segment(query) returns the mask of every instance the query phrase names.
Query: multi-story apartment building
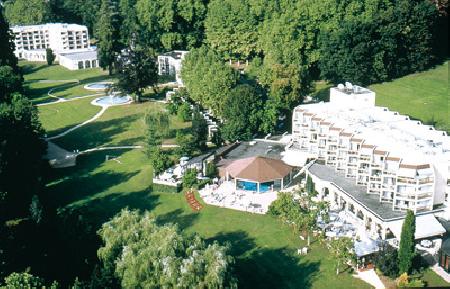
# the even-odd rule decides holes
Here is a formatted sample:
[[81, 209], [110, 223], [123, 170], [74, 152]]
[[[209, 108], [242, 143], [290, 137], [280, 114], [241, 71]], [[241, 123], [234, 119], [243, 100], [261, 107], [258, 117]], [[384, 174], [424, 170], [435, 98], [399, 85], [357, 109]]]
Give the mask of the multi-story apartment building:
[[[59, 56], [63, 54], [67, 55], [72, 54], [76, 56], [68, 58], [76, 59], [76, 63], [73, 64], [66, 60], [69, 69], [75, 69], [93, 67], [97, 67], [97, 59], [92, 60], [92, 51], [96, 50], [90, 48], [88, 31], [86, 26], [76, 24], [48, 23], [50, 24], [18, 26], [13, 26], [12, 31], [14, 35], [15, 50], [15, 54], [18, 58], [33, 61], [46, 61], [46, 49], [51, 48], [59, 61]], [[87, 60], [89, 60], [89, 65], [85, 65]], [[79, 61], [84, 63], [81, 67]], [[85, 54], [88, 58], [84, 59]]]
[[[308, 172], [319, 182], [324, 181], [317, 186], [323, 189], [332, 181], [335, 185], [337, 194], [334, 196], [336, 203], [341, 204], [339, 195], [345, 185], [348, 192], [342, 197], [351, 197], [347, 200], [352, 202], [359, 198], [362, 213], [369, 210], [381, 221], [399, 218], [409, 209], [419, 214], [442, 211], [450, 190], [450, 139], [446, 132], [437, 130], [416, 120], [412, 120], [407, 116], [391, 111], [384, 107], [375, 106], [375, 93], [367, 89], [347, 84], [330, 89], [330, 102], [301, 105], [295, 108], [292, 119], [292, 132], [293, 140], [286, 150], [296, 150], [298, 154], [306, 155], [303, 159], [317, 159], [316, 163]], [[364, 195], [351, 195], [356, 191], [362, 191]], [[334, 174], [330, 172], [328, 168], [333, 168]], [[327, 175], [321, 172], [327, 170]]]
[[174, 75], [176, 78], [176, 82], [181, 86], [183, 85], [181, 77], [181, 73], [182, 61], [188, 52], [188, 51], [175, 50], [175, 51], [168, 52], [158, 56], [158, 75]]

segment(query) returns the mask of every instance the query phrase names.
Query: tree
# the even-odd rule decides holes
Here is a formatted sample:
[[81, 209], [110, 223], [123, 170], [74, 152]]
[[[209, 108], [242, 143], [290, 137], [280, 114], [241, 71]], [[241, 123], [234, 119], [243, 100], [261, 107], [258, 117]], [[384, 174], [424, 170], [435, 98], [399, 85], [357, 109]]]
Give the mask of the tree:
[[156, 175], [161, 173], [170, 166], [171, 162], [166, 153], [162, 151], [163, 150], [159, 147], [152, 147], [154, 148], [150, 148], [147, 152], [148, 153], [153, 170], [154, 174]]
[[50, 67], [52, 65], [56, 57], [51, 48], [47, 48], [46, 51], [46, 57], [47, 63]]
[[22, 93], [23, 91], [22, 83], [23, 79], [19, 74], [15, 73], [13, 68], [10, 66], [0, 66], [0, 103], [5, 102], [10, 103], [13, 93]]
[[435, 62], [436, 52], [433, 46], [435, 36], [438, 16], [438, 11], [431, 1], [426, 0], [412, 1], [405, 0], [395, 1], [372, 0], [372, 1], [351, 2], [350, 6], [332, 16], [330, 22], [339, 22], [339, 25], [327, 25], [321, 30], [319, 39], [320, 55], [319, 67], [322, 77], [336, 83], [350, 80], [356, 83], [364, 85], [384, 81], [410, 73], [427, 68]]
[[208, 13], [205, 22], [205, 28], [206, 42], [212, 49], [217, 51], [226, 59], [247, 59], [259, 52], [257, 47], [258, 39], [258, 19], [252, 12], [250, 5], [250, 1], [246, 0], [242, 1], [230, 0], [212, 0], [208, 6]]
[[210, 109], [216, 117], [223, 117], [225, 105], [226, 101], [231, 90], [237, 83], [239, 76], [234, 70], [224, 63], [216, 52], [205, 47], [197, 49], [193, 49], [185, 57], [181, 71], [183, 82], [192, 100], [204, 107]]
[[40, 224], [42, 220], [43, 216], [43, 207], [37, 195], [33, 195], [33, 196], [31, 200], [30, 208], [29, 209], [31, 218], [36, 224]]
[[135, 95], [137, 102], [140, 102], [144, 89], [151, 85], [156, 92], [156, 86], [158, 79], [157, 68], [155, 58], [153, 54], [150, 50], [139, 47], [131, 47], [129, 50], [129, 56], [124, 62], [120, 71], [118, 86], [120, 90]]
[[315, 184], [314, 184], [310, 175], [307, 176], [306, 186], [306, 190], [309, 195], [313, 195], [313, 196], [317, 194], [317, 192], [315, 190]]
[[14, 36], [13, 36], [8, 23], [5, 18], [3, 12], [3, 7], [4, 6], [0, 5], [0, 52], [1, 50], [0, 57], [0, 66], [11, 66], [16, 74], [18, 71], [18, 60], [14, 54], [15, 47], [14, 44]]
[[395, 279], [399, 275], [398, 258], [398, 250], [393, 247], [387, 244], [383, 244], [379, 251], [375, 256], [374, 261], [375, 265], [384, 275]]
[[214, 242], [208, 246], [199, 236], [186, 237], [180, 233], [175, 225], [169, 224], [159, 226], [149, 212], [141, 214], [137, 211], [132, 211], [124, 209], [112, 219], [104, 224], [98, 233], [104, 245], [96, 252], [105, 269], [111, 271], [120, 281], [122, 288], [236, 288], [237, 284], [231, 273], [232, 265], [234, 261], [232, 257], [228, 255], [229, 248]]
[[197, 173], [198, 173], [196, 169], [186, 169], [186, 171], [184, 173], [182, 181], [183, 183], [183, 187], [186, 188], [190, 188], [194, 186], [197, 182]]
[[176, 143], [178, 146], [177, 150], [177, 154], [180, 156], [184, 156], [191, 157], [195, 149], [195, 145], [193, 136], [190, 134], [185, 134], [181, 131], [177, 131], [176, 136]]
[[197, 110], [193, 112], [192, 121], [192, 126], [191, 130], [193, 138], [193, 142], [195, 147], [195, 149], [200, 149], [198, 150], [202, 151], [206, 149], [206, 144], [208, 137], [208, 124], [201, 113]]
[[214, 162], [215, 161], [211, 161], [207, 163], [205, 173], [206, 171], [206, 176], [210, 178], [216, 177], [218, 173], [218, 169]]
[[139, 23], [143, 28], [142, 39], [147, 43], [145, 44], [158, 50], [191, 49], [200, 46], [203, 40], [203, 23], [207, 11], [205, 1], [199, 0], [186, 1], [166, 0], [156, 0], [152, 1], [142, 0], [138, 0], [136, 5], [137, 17]]
[[43, 286], [44, 286], [44, 281], [42, 278], [34, 276], [30, 274], [25, 272], [23, 273], [18, 273], [14, 272], [9, 275], [10, 276], [5, 277], [5, 282], [6, 288], [39, 288]]
[[415, 256], [415, 217], [414, 212], [408, 210], [404, 221], [402, 227], [398, 255], [399, 273], [410, 273], [413, 265], [413, 260]]
[[222, 128], [222, 134], [223, 138], [230, 141], [243, 140], [248, 140], [252, 138], [254, 134], [258, 132], [261, 119], [262, 101], [261, 96], [257, 94], [254, 88], [249, 85], [245, 84], [243, 85], [239, 85], [231, 91], [229, 96], [225, 104], [224, 110], [225, 122]]
[[189, 104], [185, 102], [178, 106], [177, 113], [177, 115], [180, 120], [184, 122], [190, 121], [192, 118], [192, 112]]
[[43, 162], [43, 156], [46, 150], [46, 144], [43, 138], [43, 131], [40, 124], [36, 107], [34, 107], [28, 99], [20, 95], [16, 94], [12, 96], [11, 103], [0, 103], [0, 147], [0, 190], [5, 196], [3, 201], [4, 205], [1, 209], [4, 216], [15, 216], [27, 213], [32, 196], [40, 189], [40, 185]]
[[100, 9], [98, 22], [96, 24], [96, 35], [98, 39], [97, 45], [98, 49], [99, 65], [104, 69], [108, 68], [109, 75], [112, 75], [113, 66], [115, 59], [115, 54], [120, 51], [119, 42], [119, 34], [118, 9], [115, 1], [111, 0], [102, 0]]
[[151, 110], [146, 113], [145, 117], [145, 121], [147, 128], [146, 137], [147, 153], [149, 157], [157, 163], [162, 165], [157, 167], [164, 167], [168, 160], [164, 159], [162, 163], [156, 158], [161, 156], [162, 153], [159, 149], [161, 145], [164, 138], [168, 135], [169, 131], [169, 117], [167, 113], [163, 112], [156, 112]]
[[355, 255], [353, 251], [353, 241], [351, 238], [345, 237], [335, 239], [331, 240], [329, 244], [330, 248], [330, 252], [336, 263], [336, 274], [338, 275], [339, 274], [341, 265], [346, 264], [349, 262], [353, 262], [354, 258], [355, 260]]
[[48, 1], [44, 0], [15, 0], [13, 1], [6, 1], [5, 6], [5, 15], [8, 20], [11, 24], [17, 25], [38, 24], [46, 23], [52, 19], [51, 8]]

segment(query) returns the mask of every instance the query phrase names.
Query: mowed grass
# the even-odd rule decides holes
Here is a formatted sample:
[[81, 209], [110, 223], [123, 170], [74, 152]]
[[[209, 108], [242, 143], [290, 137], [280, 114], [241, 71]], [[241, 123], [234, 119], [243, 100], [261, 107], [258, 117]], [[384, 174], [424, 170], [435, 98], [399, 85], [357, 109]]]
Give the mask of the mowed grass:
[[69, 98], [94, 94], [95, 92], [86, 90], [82, 87], [89, 83], [101, 81], [114, 80], [114, 79], [108, 76], [106, 72], [99, 68], [95, 68], [71, 71], [66, 68], [56, 64], [49, 66], [44, 62], [38, 62], [20, 61], [19, 64], [24, 74], [25, 86], [26, 92], [30, 97], [34, 103], [40, 103], [52, 101], [54, 100], [47, 95], [51, 88], [53, 94], [59, 97]]
[[[371, 288], [366, 284], [352, 277], [348, 272], [335, 276], [334, 262], [325, 248], [317, 242], [313, 243], [311, 251], [308, 255], [300, 257], [295, 253], [298, 247], [306, 245], [289, 228], [281, 224], [278, 220], [267, 215], [258, 215], [210, 206], [206, 205], [202, 211], [193, 213], [182, 194], [160, 193], [151, 190], [152, 168], [141, 150], [99, 152], [79, 157], [78, 167], [57, 170], [47, 186], [47, 199], [62, 210], [76, 210], [94, 227], [92, 231], [125, 207], [150, 211], [161, 223], [174, 222], [187, 234], [198, 233], [209, 242], [216, 240], [230, 243], [232, 253], [236, 258], [235, 270], [241, 288], [327, 288], [332, 284], [333, 288]], [[79, 240], [68, 241], [61, 250], [59, 264], [52, 264], [55, 270], [69, 271], [75, 275], [81, 270], [74, 265], [95, 257], [95, 250], [81, 245]], [[120, 162], [112, 160], [104, 161], [107, 154], [118, 158]], [[67, 248], [76, 248], [76, 254], [71, 253]]]
[[102, 109], [100, 106], [95, 106], [90, 103], [96, 98], [94, 96], [80, 99], [42, 106], [38, 106], [39, 117], [42, 124], [48, 135], [48, 136], [52, 136], [70, 128], [91, 118]]
[[411, 116], [412, 118], [421, 120], [423, 123], [435, 125], [436, 128], [450, 132], [449, 97], [449, 84], [448, 79], [449, 61], [430, 70], [410, 75], [388, 82], [373, 85], [369, 87], [376, 93], [376, 104], [380, 106], [385, 106], [392, 110]]
[[[82, 150], [100, 146], [118, 146], [143, 145], [145, 140], [146, 126], [144, 118], [147, 111], [158, 111], [164, 109], [164, 104], [156, 102], [145, 102], [111, 107], [98, 119], [68, 134], [63, 138], [54, 140], [56, 143], [66, 149], [71, 150], [77, 149]], [[176, 116], [170, 116], [170, 125], [172, 129], [171, 136], [167, 143], [173, 143], [173, 138], [177, 129], [186, 129], [190, 126], [190, 122], [181, 122]]]

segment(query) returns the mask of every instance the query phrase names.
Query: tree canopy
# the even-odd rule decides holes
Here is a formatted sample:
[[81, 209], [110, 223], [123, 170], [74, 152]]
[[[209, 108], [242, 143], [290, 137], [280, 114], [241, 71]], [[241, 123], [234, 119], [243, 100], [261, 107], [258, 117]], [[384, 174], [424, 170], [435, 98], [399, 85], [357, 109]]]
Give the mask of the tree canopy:
[[52, 14], [51, 7], [49, 1], [43, 0], [16, 0], [12, 1], [5, 1], [5, 15], [9, 23], [16, 25], [39, 24], [46, 23], [52, 19]]
[[18, 73], [18, 59], [15, 57], [14, 52], [15, 48], [14, 43], [14, 37], [11, 32], [9, 24], [5, 19], [3, 11], [3, 8], [0, 4], [0, 52], [1, 50], [0, 57], [0, 66], [9, 66], [13, 68], [14, 72]]
[[202, 106], [211, 109], [217, 117], [223, 116], [225, 103], [232, 88], [236, 85], [239, 78], [238, 74], [230, 67], [226, 66], [218, 54], [214, 51], [204, 46], [198, 49], [193, 49], [186, 56], [184, 60], [181, 73], [184, 83], [191, 98]]
[[225, 103], [224, 110], [225, 122], [222, 129], [222, 137], [227, 140], [231, 141], [242, 140], [248, 140], [252, 138], [254, 134], [258, 131], [261, 117], [262, 101], [261, 97], [252, 86], [245, 84], [241, 84], [232, 89]]
[[155, 219], [151, 217], [149, 212], [141, 214], [137, 211], [132, 211], [124, 209], [108, 222], [104, 223], [98, 233], [104, 244], [97, 252], [98, 256], [106, 270], [110, 270], [119, 280], [123, 288], [208, 288], [236, 288], [236, 281], [232, 274], [233, 258], [228, 255], [228, 247], [219, 245], [216, 241], [208, 245], [198, 236], [188, 237], [181, 234], [176, 225], [169, 224], [163, 225], [158, 225]]

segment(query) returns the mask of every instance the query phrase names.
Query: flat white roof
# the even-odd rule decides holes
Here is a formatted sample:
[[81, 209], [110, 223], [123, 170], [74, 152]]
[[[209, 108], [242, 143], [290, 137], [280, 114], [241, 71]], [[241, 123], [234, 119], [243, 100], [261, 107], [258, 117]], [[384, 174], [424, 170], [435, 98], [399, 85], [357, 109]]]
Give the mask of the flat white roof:
[[353, 133], [355, 138], [359, 138], [364, 139], [365, 144], [375, 145], [377, 150], [387, 150], [391, 156], [402, 158], [402, 162], [408, 164], [419, 164], [428, 163], [434, 158], [437, 162], [450, 161], [450, 138], [445, 132], [436, 130], [431, 126], [427, 125], [423, 125], [420, 121], [414, 120], [410, 120], [408, 116], [402, 115], [396, 112], [390, 111], [386, 108], [377, 106], [360, 108], [357, 109], [343, 106], [336, 106], [334, 103], [321, 103], [301, 105], [296, 108], [302, 109], [315, 114], [315, 117], [320, 118], [332, 123], [334, 127], [344, 129], [345, 132]]
[[[416, 216], [415, 231], [415, 239], [420, 239], [427, 238], [444, 234], [446, 231], [440, 222], [431, 214], [421, 215]], [[388, 226], [396, 238], [400, 239], [401, 231], [404, 220], [403, 218], [402, 220], [398, 220], [393, 222], [388, 222]]]
[[26, 30], [32, 30], [51, 29], [57, 29], [78, 30], [87, 30], [87, 27], [84, 25], [75, 24], [61, 23], [46, 23], [48, 24], [27, 25], [16, 25], [11, 27], [12, 31], [14, 32], [18, 32]]
[[85, 60], [96, 59], [97, 57], [97, 51], [95, 50], [88, 50], [84, 51], [80, 51], [67, 53], [62, 53], [58, 56], [63, 57], [75, 61]]

